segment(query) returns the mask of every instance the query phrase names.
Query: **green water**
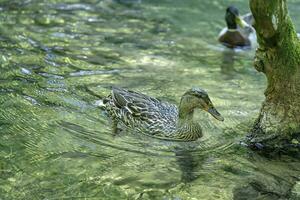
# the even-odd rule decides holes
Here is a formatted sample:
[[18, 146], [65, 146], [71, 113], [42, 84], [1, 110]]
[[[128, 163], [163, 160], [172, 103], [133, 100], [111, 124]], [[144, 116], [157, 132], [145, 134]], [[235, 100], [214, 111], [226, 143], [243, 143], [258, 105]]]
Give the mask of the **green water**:
[[[240, 144], [259, 112], [266, 83], [264, 76], [256, 71], [252, 66], [254, 51], [242, 51], [230, 52], [217, 43], [216, 39], [224, 24], [224, 10], [228, 4], [236, 4], [244, 14], [248, 11], [247, 2], [240, 0], [231, 1], [163, 0], [143, 0], [139, 3], [125, 4], [110, 0], [68, 0], [64, 1], [52, 0], [0, 0], [0, 70], [0, 199], [168, 199], [180, 200], [239, 199], [298, 199], [300, 191], [300, 164], [298, 160], [285, 156], [270, 159], [258, 155]], [[176, 104], [184, 92], [193, 86], [198, 86], [208, 91], [212, 101], [225, 118], [225, 122], [219, 122], [207, 114], [200, 111], [195, 114], [204, 129], [204, 137], [195, 142], [181, 143], [162, 141], [142, 135], [124, 132], [114, 137], [111, 134], [109, 121], [97, 106], [98, 99], [108, 94], [111, 85], [120, 86], [144, 93]], [[300, 27], [300, 1], [289, 1], [290, 13], [299, 31]]]

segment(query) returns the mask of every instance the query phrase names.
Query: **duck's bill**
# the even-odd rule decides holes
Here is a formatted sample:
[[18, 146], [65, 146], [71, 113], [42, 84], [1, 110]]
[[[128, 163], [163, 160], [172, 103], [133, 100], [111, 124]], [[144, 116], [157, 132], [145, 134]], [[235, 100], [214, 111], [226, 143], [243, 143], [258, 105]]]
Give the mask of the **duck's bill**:
[[206, 111], [208, 112], [215, 118], [220, 121], [224, 121], [224, 119], [218, 111], [213, 107], [210, 108]]
[[242, 28], [249, 26], [247, 22], [246, 22], [239, 16], [237, 16], [236, 19], [236, 23]]

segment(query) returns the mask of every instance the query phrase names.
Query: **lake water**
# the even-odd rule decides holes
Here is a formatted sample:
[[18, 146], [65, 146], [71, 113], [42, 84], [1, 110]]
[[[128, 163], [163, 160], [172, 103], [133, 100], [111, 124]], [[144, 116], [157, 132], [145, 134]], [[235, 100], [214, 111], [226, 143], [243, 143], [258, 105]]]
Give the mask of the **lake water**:
[[[224, 11], [227, 6], [232, 4], [237, 6], [242, 14], [249, 11], [247, 1], [237, 0], [233, 1], [223, 0], [204, 1], [196, 0], [102, 0], [68, 0], [64, 1], [52, 0], [0, 0], [0, 67], [0, 199], [117, 199], [199, 200], [262, 199], [300, 199], [300, 160], [286, 156], [271, 158], [262, 157], [239, 143], [247, 134], [259, 112], [266, 83], [264, 75], [257, 72], [252, 66], [254, 50], [240, 51], [231, 51], [221, 46], [217, 41], [218, 32], [224, 27]], [[97, 105], [99, 99], [109, 94], [111, 86], [119, 86], [144, 93], [172, 103], [178, 103], [182, 94], [191, 87], [197, 86], [206, 90], [218, 110], [225, 118], [225, 122], [219, 122], [206, 113], [200, 111], [196, 112], [196, 119], [202, 124], [204, 136], [196, 142], [182, 143], [159, 140], [140, 134], [125, 132], [112, 137], [109, 120]], [[300, 1], [289, 1], [290, 13], [299, 32], [300, 29]]]

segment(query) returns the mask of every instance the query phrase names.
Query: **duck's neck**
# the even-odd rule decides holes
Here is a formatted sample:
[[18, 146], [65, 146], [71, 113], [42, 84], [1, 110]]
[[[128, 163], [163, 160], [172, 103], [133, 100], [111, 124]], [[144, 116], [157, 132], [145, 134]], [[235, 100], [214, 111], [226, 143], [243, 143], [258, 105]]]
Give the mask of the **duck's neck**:
[[185, 100], [182, 100], [179, 106], [179, 121], [182, 122], [187, 122], [185, 123], [192, 122], [193, 120], [194, 108], [189, 105], [191, 104], [186, 103]]
[[181, 101], [179, 108], [178, 124], [177, 124], [179, 129], [184, 132], [190, 132], [191, 130], [195, 130], [195, 127], [193, 126], [197, 125], [198, 127], [198, 123], [196, 123], [193, 121], [194, 111], [194, 107], [190, 105], [192, 104], [190, 102], [186, 102], [185, 99]]
[[236, 30], [237, 29], [237, 25], [236, 22], [230, 20], [226, 20], [227, 26], [228, 29], [231, 30]]
[[194, 109], [196, 108], [192, 106], [194, 104], [187, 98], [185, 98], [183, 97], [180, 103], [179, 108], [179, 112], [177, 128], [178, 134], [180, 138], [185, 138], [183, 139], [187, 141], [192, 140], [190, 141], [195, 140], [201, 137], [202, 135], [202, 131], [201, 126], [197, 123], [193, 121]]
[[184, 138], [184, 140], [188, 141], [192, 141], [202, 137], [202, 131], [201, 126], [197, 123], [193, 121], [193, 119], [194, 109], [190, 110], [187, 110], [181, 107], [180, 106], [179, 113], [179, 117], [177, 127], [178, 134], [180, 138]]

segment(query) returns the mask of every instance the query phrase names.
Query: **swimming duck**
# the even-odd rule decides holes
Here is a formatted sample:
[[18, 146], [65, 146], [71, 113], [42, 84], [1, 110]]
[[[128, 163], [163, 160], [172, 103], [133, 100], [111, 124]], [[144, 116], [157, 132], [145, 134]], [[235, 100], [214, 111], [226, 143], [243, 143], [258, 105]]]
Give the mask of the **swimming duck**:
[[253, 17], [251, 13], [249, 13], [241, 17], [237, 8], [233, 6], [229, 6], [226, 10], [225, 20], [227, 25], [227, 27], [225, 28], [220, 32], [218, 40], [225, 46], [229, 48], [244, 47], [249, 47], [253, 46], [256, 41], [256, 35], [255, 30], [252, 26], [254, 21]]
[[203, 136], [201, 127], [197, 122], [193, 121], [194, 110], [198, 108], [206, 111], [218, 120], [223, 121], [224, 119], [218, 111], [214, 107], [207, 93], [203, 90], [199, 88], [193, 88], [184, 93], [182, 97], [178, 109], [176, 105], [161, 101], [155, 98], [139, 93], [121, 88], [113, 88], [110, 95], [103, 100], [103, 106], [109, 116], [112, 120], [113, 133], [117, 133], [119, 123], [129, 129], [162, 139], [182, 141], [193, 141]]

